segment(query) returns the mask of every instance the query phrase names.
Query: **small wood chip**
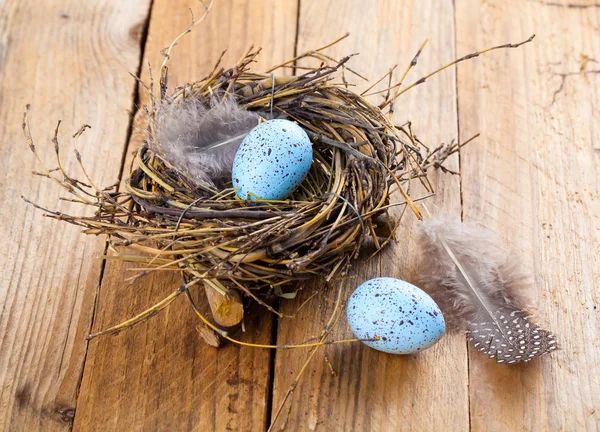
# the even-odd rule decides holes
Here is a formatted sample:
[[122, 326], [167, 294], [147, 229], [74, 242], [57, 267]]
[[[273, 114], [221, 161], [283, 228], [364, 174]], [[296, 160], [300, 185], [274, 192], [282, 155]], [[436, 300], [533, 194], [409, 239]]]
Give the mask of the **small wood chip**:
[[222, 337], [213, 330], [204, 324], [199, 324], [197, 328], [199, 334], [204, 340], [207, 344], [216, 348], [220, 347], [223, 341]]

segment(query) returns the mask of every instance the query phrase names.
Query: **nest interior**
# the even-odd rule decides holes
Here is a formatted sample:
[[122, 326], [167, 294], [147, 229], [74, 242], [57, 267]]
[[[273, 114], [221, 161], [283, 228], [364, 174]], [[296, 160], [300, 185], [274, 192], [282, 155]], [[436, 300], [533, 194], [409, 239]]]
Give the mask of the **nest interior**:
[[[72, 216], [44, 209], [48, 215], [83, 227], [87, 234], [108, 235], [112, 246], [126, 246], [128, 250], [120, 259], [143, 264], [136, 278], [164, 269], [181, 271], [188, 286], [201, 281], [222, 292], [234, 288], [259, 301], [258, 292], [281, 292], [281, 287], [294, 281], [317, 277], [331, 278], [344, 273], [367, 241], [378, 251], [390, 241], [399, 222], [385, 217], [390, 206], [406, 206], [420, 216], [414, 202], [431, 195], [433, 191], [426, 174], [429, 168], [438, 166], [461, 146], [455, 143], [430, 150], [413, 135], [410, 124], [395, 125], [392, 120], [393, 104], [400, 92], [389, 89], [375, 92], [384, 95], [382, 103], [375, 105], [349, 85], [345, 76], [354, 72], [346, 66], [351, 56], [336, 60], [317, 50], [308, 52], [264, 73], [253, 71], [250, 67], [260, 50], [249, 49], [234, 67], [226, 69], [217, 64], [207, 77], [176, 89], [171, 95], [167, 94], [167, 68], [163, 66], [156, 96], [153, 81], [147, 88], [151, 95], [151, 105], [144, 108], [148, 119], [147, 138], [137, 151], [130, 172], [121, 191], [116, 184], [106, 189], [98, 189], [82, 167], [86, 180], [81, 182], [63, 171], [59, 159], [58, 168], [62, 177], [47, 168], [45, 175], [55, 180], [72, 195], [70, 199], [95, 208], [95, 214], [87, 217]], [[198, 187], [161, 157], [156, 137], [157, 111], [162, 104], [177, 104], [189, 98], [207, 100], [216, 96], [234, 98], [241, 109], [270, 113], [296, 122], [309, 134], [313, 147], [313, 163], [307, 178], [288, 199], [280, 201], [244, 201], [236, 198], [234, 189], [213, 190]], [[319, 66], [300, 69], [303, 73], [293, 76], [276, 76], [302, 58], [317, 58]], [[414, 178], [424, 185], [425, 196], [410, 198], [410, 182]], [[31, 148], [35, 150], [26, 118], [23, 127]], [[399, 199], [395, 202], [391, 197], [394, 192]]]

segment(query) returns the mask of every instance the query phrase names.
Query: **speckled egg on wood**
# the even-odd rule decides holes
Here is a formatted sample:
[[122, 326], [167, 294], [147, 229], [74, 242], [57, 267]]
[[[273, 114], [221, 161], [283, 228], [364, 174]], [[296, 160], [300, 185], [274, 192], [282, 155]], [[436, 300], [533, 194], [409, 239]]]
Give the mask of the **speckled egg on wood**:
[[381, 338], [377, 341], [366, 341], [365, 344], [379, 351], [396, 354], [409, 354], [418, 352], [432, 346], [441, 338], [445, 331], [445, 323], [442, 313], [432, 298], [423, 291], [410, 283], [393, 278], [383, 277], [369, 280], [358, 287], [349, 298], [347, 306], [347, 314], [350, 327], [357, 338], [364, 339]]
[[236, 154], [232, 169], [232, 186], [237, 189], [237, 196], [242, 199], [251, 199], [278, 200], [287, 198], [302, 182], [310, 169], [312, 162], [312, 147], [309, 137], [301, 127], [291, 121], [280, 119], [274, 119], [262, 123], [257, 126], [245, 137]]

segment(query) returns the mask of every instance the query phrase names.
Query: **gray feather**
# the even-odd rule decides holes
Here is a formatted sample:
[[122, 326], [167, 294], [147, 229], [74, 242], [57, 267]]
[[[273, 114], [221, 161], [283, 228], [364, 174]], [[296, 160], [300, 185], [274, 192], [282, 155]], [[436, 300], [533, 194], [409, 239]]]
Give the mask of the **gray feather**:
[[182, 172], [198, 186], [202, 185], [214, 188], [222, 188], [230, 179], [232, 166], [235, 155], [243, 139], [258, 122], [258, 113], [241, 109], [233, 99], [227, 98], [221, 101], [215, 97], [207, 104], [195, 98], [188, 98], [180, 102], [169, 103], [165, 102], [161, 105], [157, 114], [156, 130], [158, 151], [170, 165]]
[[532, 285], [532, 279], [522, 271], [517, 257], [507, 251], [493, 233], [475, 226], [452, 221], [446, 218], [433, 218], [420, 224], [420, 237], [422, 253], [419, 278], [423, 287], [439, 305], [449, 326], [467, 331], [468, 338], [477, 350], [483, 352], [500, 363], [510, 363], [525, 362], [556, 349], [557, 345], [553, 335], [532, 322], [524, 310], [529, 307], [528, 294]]

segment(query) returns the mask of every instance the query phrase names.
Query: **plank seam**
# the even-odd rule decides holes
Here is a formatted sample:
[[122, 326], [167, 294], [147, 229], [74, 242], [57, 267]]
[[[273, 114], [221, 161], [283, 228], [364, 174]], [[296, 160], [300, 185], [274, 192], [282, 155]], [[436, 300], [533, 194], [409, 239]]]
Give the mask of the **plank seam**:
[[[139, 107], [140, 99], [140, 81], [135, 80], [134, 92], [133, 96], [132, 105], [130, 111], [130, 120], [127, 131], [120, 165], [120, 169], [118, 177], [119, 183], [121, 182], [125, 166], [127, 152], [131, 138], [133, 134], [135, 116]], [[142, 68], [145, 55], [145, 49], [147, 40], [150, 21], [154, 0], [150, 0], [150, 2], [147, 16], [143, 25], [140, 38], [140, 57], [136, 73], [136, 76], [141, 78]]]
[[[465, 339], [466, 351], [467, 375], [467, 403], [468, 425], [469, 431], [472, 430], [471, 407], [470, 378], [471, 372], [468, 342]], [[461, 138], [459, 102], [458, 75], [458, 67], [455, 65], [455, 102], [456, 110], [457, 132], [457, 139], [460, 144]], [[452, 0], [453, 10], [453, 16], [455, 56], [457, 56], [458, 50], [458, 38], [457, 23], [456, 0]], [[459, 175], [459, 190], [460, 212], [460, 221], [464, 223], [463, 180], [462, 175]], [[462, 157], [462, 150], [459, 146], [458, 153], [458, 172], [462, 173], [463, 164]]]
[[[271, 424], [272, 415], [274, 400], [273, 401], [274, 394], [275, 372], [275, 359], [277, 350], [275, 349], [269, 351], [269, 364], [268, 368], [266, 404], [265, 413], [264, 430], [267, 431]], [[270, 343], [277, 344], [278, 332], [278, 325], [279, 321], [274, 314], [271, 314], [273, 322], [271, 333], [271, 339]], [[279, 301], [275, 306], [276, 310], [279, 311]]]
[[[133, 133], [133, 126], [135, 114], [140, 100], [140, 84], [136, 79], [134, 81], [132, 104], [130, 112], [130, 117], [123, 149], [118, 176], [119, 184], [122, 178], [127, 152], [129, 142]], [[154, 0], [150, 0], [147, 13], [142, 27], [140, 39], [140, 49], [138, 66], [136, 72], [136, 76], [140, 77], [145, 53], [145, 49], [152, 10], [154, 4]], [[89, 329], [90, 333], [94, 324], [99, 296], [99, 292], [101, 288], [106, 265], [106, 260], [102, 259], [101, 262], [97, 286], [94, 292], [94, 296]], [[83, 360], [83, 366], [80, 373], [76, 388], [74, 410], [75, 414], [68, 430], [72, 430], [75, 422], [75, 417], [77, 414], [77, 407], [79, 404], [79, 397], [85, 369], [87, 362], [90, 341], [87, 341]], [[108, 239], [104, 247], [103, 255], [106, 255], [108, 248]]]

